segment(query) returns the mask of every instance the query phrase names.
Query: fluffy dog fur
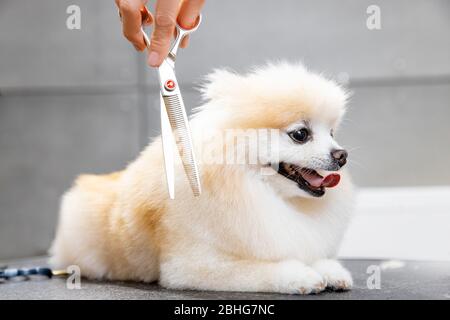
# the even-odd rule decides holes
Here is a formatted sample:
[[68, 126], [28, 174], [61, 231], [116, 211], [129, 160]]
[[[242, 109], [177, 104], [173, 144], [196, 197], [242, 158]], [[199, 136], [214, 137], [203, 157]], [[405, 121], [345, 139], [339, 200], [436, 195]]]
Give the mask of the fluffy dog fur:
[[[200, 166], [203, 194], [194, 198], [181, 165], [176, 166], [176, 200], [169, 200], [166, 186], [161, 141], [157, 138], [123, 171], [107, 175], [82, 175], [63, 197], [57, 234], [51, 249], [51, 262], [55, 267], [80, 266], [83, 277], [143, 281], [158, 281], [163, 287], [215, 290], [275, 292], [297, 294], [317, 293], [325, 288], [346, 289], [351, 287], [352, 279], [348, 271], [333, 259], [349, 220], [352, 206], [352, 185], [346, 173], [341, 170], [341, 183], [319, 198], [313, 198], [298, 187], [296, 183], [279, 174], [261, 175], [259, 170], [274, 161], [269, 155], [260, 165], [209, 164], [202, 162]], [[207, 148], [213, 154], [222, 150], [226, 139], [218, 139], [216, 135], [205, 136], [205, 129], [215, 130], [261, 128], [279, 129], [279, 160], [318, 170], [329, 170], [328, 161], [330, 149], [339, 147], [329, 133], [337, 127], [345, 111], [346, 93], [335, 83], [307, 70], [301, 65], [281, 64], [263, 66], [243, 76], [227, 71], [217, 71], [210, 75], [202, 91], [207, 101], [190, 120], [196, 151]], [[313, 131], [312, 141], [301, 145], [294, 143], [287, 133], [291, 128], [307, 122]]]

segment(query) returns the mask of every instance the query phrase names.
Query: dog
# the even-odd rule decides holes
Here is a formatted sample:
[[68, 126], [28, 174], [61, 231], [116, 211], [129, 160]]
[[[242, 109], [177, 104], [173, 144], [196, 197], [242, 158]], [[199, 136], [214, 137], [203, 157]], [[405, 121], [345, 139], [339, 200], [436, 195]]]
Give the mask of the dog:
[[[190, 122], [196, 155], [208, 151], [210, 161], [200, 160], [200, 174], [203, 191], [199, 197], [194, 197], [180, 161], [176, 165], [175, 200], [169, 200], [165, 178], [161, 137], [157, 138], [123, 171], [105, 175], [81, 175], [62, 199], [58, 228], [51, 249], [51, 264], [56, 267], [79, 266], [83, 276], [88, 278], [150, 282], [157, 281], [165, 288], [226, 291], [269, 292], [292, 294], [318, 293], [326, 289], [346, 290], [352, 287], [352, 275], [334, 258], [352, 214], [353, 188], [349, 174], [342, 168], [347, 160], [347, 153], [333, 138], [346, 109], [348, 93], [333, 81], [306, 69], [303, 65], [281, 62], [262, 66], [242, 75], [226, 70], [218, 70], [209, 75], [201, 89], [205, 103], [197, 109]], [[252, 132], [271, 132], [256, 142], [260, 148], [278, 150], [265, 152], [253, 163], [240, 160], [249, 156], [250, 139], [239, 139], [240, 135], [225, 134], [235, 130], [248, 138]], [[231, 144], [234, 155], [222, 151]], [[241, 156], [235, 154], [236, 149], [245, 149]], [[234, 161], [217, 161], [232, 157]]]

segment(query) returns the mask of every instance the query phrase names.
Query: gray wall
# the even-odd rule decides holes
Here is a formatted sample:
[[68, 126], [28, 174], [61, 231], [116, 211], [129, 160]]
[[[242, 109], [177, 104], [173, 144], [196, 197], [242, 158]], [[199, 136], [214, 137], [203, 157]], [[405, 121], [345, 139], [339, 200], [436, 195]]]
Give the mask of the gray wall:
[[[229, 1], [208, 0], [204, 12], [204, 24], [193, 37], [190, 48], [180, 54], [177, 69], [189, 108], [199, 104], [199, 96], [192, 88], [213, 68], [227, 66], [239, 71], [272, 59], [303, 60], [309, 67], [339, 79], [349, 78], [349, 86], [354, 93], [347, 119], [339, 135], [351, 152], [353, 176], [360, 186], [405, 186], [450, 184], [449, 159], [450, 121], [450, 2], [446, 0], [357, 0], [271, 1], [267, 0]], [[0, 258], [18, 257], [44, 253], [52, 238], [60, 196], [79, 172], [107, 172], [121, 168], [135, 157], [151, 136], [155, 136], [159, 130], [155, 72], [145, 67], [144, 57], [134, 51], [122, 36], [113, 0], [39, 0], [0, 0]], [[65, 26], [66, 9], [69, 4], [79, 4], [82, 10], [82, 30], [69, 31]], [[366, 9], [371, 3], [381, 6], [382, 30], [370, 31], [366, 28]]]

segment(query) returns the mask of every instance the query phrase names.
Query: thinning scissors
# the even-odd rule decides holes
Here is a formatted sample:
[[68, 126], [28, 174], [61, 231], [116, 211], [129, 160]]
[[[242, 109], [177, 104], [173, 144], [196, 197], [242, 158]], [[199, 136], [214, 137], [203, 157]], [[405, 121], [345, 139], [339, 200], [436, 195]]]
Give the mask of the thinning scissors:
[[[165, 166], [166, 177], [169, 195], [172, 200], [175, 196], [174, 183], [174, 153], [173, 149], [174, 143], [174, 138], [185, 172], [194, 195], [198, 197], [201, 193], [201, 187], [198, 168], [195, 156], [190, 127], [178, 82], [175, 73], [175, 62], [178, 49], [184, 37], [197, 29], [201, 22], [201, 14], [198, 18], [194, 27], [190, 29], [185, 29], [176, 24], [177, 35], [168, 55], [161, 65], [158, 69], [160, 89], [161, 132]], [[144, 40], [148, 48], [150, 47], [150, 41], [144, 30], [142, 29]]]

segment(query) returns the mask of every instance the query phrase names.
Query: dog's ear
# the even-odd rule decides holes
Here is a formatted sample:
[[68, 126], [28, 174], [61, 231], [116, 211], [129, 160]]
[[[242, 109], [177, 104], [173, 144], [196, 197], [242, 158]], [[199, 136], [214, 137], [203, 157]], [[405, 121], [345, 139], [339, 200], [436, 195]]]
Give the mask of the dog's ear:
[[211, 73], [206, 76], [204, 82], [200, 87], [200, 91], [204, 100], [208, 101], [211, 100], [220, 100], [230, 95], [234, 90], [239, 83], [242, 77], [233, 71], [225, 69], [216, 69]]

